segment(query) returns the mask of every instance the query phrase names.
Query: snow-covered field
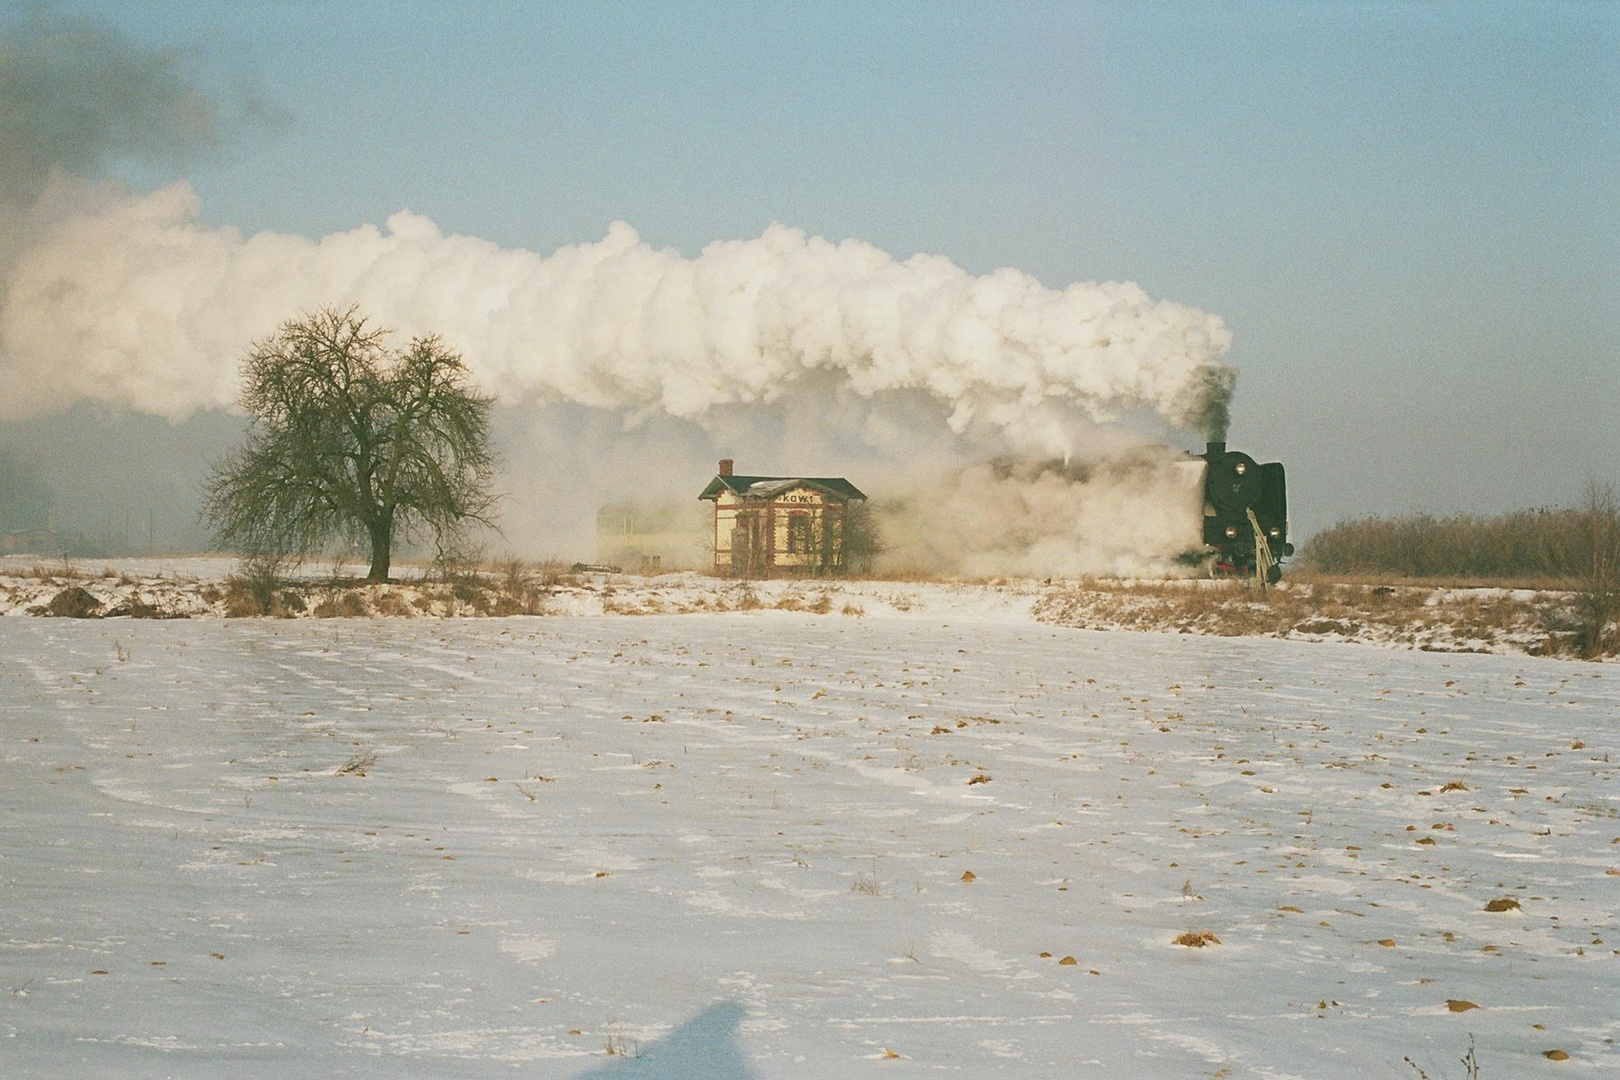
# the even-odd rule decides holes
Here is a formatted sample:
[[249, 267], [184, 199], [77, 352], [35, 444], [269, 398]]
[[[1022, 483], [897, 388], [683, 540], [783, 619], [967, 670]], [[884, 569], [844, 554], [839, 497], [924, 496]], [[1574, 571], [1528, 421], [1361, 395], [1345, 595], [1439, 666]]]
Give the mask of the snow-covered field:
[[1409, 1077], [1463, 1077], [1470, 1036], [1485, 1079], [1620, 1074], [1620, 791], [1614, 782], [1620, 687], [1613, 666], [1511, 656], [1434, 654], [1311, 642], [1079, 630], [1034, 622], [1027, 597], [939, 594], [938, 603], [868, 603], [861, 618], [767, 610], [707, 614], [484, 619], [0, 620], [0, 1077], [712, 1077]]

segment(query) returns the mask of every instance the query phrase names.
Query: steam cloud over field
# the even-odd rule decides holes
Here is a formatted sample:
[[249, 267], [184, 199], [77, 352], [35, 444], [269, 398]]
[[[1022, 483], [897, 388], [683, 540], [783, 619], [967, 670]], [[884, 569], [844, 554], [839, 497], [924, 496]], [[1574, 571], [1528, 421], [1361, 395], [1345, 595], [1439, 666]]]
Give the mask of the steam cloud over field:
[[[936, 254], [899, 259], [859, 240], [834, 242], [774, 223], [756, 238], [711, 243], [694, 258], [646, 244], [629, 224], [614, 222], [602, 239], [543, 254], [442, 232], [427, 216], [409, 212], [320, 238], [202, 224], [199, 195], [183, 180], [144, 194], [89, 178], [114, 153], [167, 161], [265, 113], [252, 105], [218, 106], [191, 89], [167, 55], [146, 55], [103, 33], [42, 23], [2, 55], [8, 123], [0, 127], [2, 214], [14, 240], [0, 255], [0, 420], [88, 401], [176, 420], [233, 404], [242, 350], [284, 321], [323, 304], [350, 305], [403, 334], [436, 332], [464, 354], [478, 381], [529, 417], [508, 424], [526, 461], [529, 442], [544, 441], [552, 468], [606, 484], [626, 475], [625, 463], [585, 453], [595, 431], [626, 432], [653, 463], [638, 470], [648, 488], [683, 490], [711, 469], [716, 451], [748, 458], [756, 471], [856, 472], [875, 493], [1000, 455], [1026, 460], [1085, 458], [1132, 441], [1099, 434], [1098, 424], [1146, 417], [1161, 430], [1222, 438], [1234, 374], [1225, 361], [1231, 335], [1217, 316], [1149, 296], [1135, 283], [1077, 283], [1055, 290], [1012, 268], [977, 276]], [[1033, 551], [1060, 548], [1063, 568], [1111, 568], [1121, 553], [1082, 556], [1118, 530], [1096, 527], [1096, 515], [1133, 503], [1116, 491], [1085, 495], [1078, 481], [1046, 472], [1041, 483], [1067, 487], [1058, 502], [1093, 506], [1091, 540], [1057, 520], [1040, 523], [995, 493], [974, 501], [999, 515], [974, 528], [982, 568], [1028, 562]], [[524, 479], [515, 484], [509, 532], [523, 538], [525, 516], [556, 521], [555, 493]], [[983, 470], [943, 482], [952, 488], [1026, 482], [1027, 477]], [[1133, 470], [1150, 505], [1163, 504], [1149, 471]], [[924, 529], [898, 522], [897, 537]], [[561, 424], [568, 438], [538, 433]]]
[[397, 212], [382, 229], [366, 226], [318, 239], [266, 232], [250, 237], [196, 223], [200, 202], [184, 182], [138, 197], [60, 175], [26, 214], [31, 243], [9, 270], [3, 322], [8, 413], [90, 398], [172, 417], [230, 404], [235, 395], [234, 357], [292, 314], [326, 303], [357, 303], [384, 323], [407, 331], [436, 330], [461, 349], [487, 386], [505, 395], [701, 420], [725, 405], [777, 402], [799, 391], [868, 399], [888, 391], [922, 390], [943, 404], [951, 431], [983, 428], [1013, 449], [1061, 454], [1072, 449], [1074, 417], [1108, 420], [1131, 408], [1150, 408], [1176, 427], [1203, 429], [1223, 405], [1232, 381], [1222, 362], [1230, 336], [1217, 318], [1177, 304], [1153, 301], [1135, 284], [1077, 284], [1055, 291], [1012, 269], [975, 277], [940, 256], [897, 259], [859, 240], [835, 244], [776, 224], [754, 239], [710, 244], [695, 260], [649, 246], [621, 221], [601, 241], [564, 248], [549, 256], [442, 233], [421, 215]]

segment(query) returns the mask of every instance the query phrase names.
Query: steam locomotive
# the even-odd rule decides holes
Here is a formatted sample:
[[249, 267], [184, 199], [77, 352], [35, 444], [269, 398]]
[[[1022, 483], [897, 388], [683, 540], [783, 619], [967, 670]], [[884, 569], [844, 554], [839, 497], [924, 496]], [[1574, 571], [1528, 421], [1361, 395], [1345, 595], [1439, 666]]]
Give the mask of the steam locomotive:
[[1293, 554], [1294, 548], [1288, 540], [1288, 516], [1284, 465], [1276, 462], [1260, 464], [1243, 452], [1227, 450], [1225, 442], [1209, 442], [1202, 459], [1206, 462], [1204, 492], [1203, 543], [1217, 552], [1212, 570], [1216, 576], [1262, 576], [1269, 584], [1280, 580], [1280, 559]]

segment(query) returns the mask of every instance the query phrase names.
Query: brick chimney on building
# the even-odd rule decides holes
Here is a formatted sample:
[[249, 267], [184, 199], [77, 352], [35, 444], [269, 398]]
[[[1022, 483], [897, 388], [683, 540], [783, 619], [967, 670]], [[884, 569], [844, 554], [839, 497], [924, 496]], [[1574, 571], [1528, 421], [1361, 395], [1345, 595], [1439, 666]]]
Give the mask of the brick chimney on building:
[[733, 475], [734, 463], [733, 459], [720, 459], [718, 463], [718, 474], [721, 476], [729, 476]]

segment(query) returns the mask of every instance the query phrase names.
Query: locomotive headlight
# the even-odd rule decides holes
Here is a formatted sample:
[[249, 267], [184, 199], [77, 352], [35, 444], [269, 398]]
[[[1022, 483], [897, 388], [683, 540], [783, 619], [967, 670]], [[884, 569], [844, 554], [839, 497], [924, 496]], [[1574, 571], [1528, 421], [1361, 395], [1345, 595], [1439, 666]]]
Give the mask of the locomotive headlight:
[[1230, 539], [1235, 538], [1238, 534], [1237, 527], [1228, 525], [1225, 529], [1225, 536]]
[[1247, 463], [1239, 461], [1234, 465], [1234, 472], [1240, 476], [1245, 475], [1247, 470]]
[[1272, 538], [1276, 538], [1280, 536], [1280, 528], [1274, 527], [1269, 530], [1269, 536]]

